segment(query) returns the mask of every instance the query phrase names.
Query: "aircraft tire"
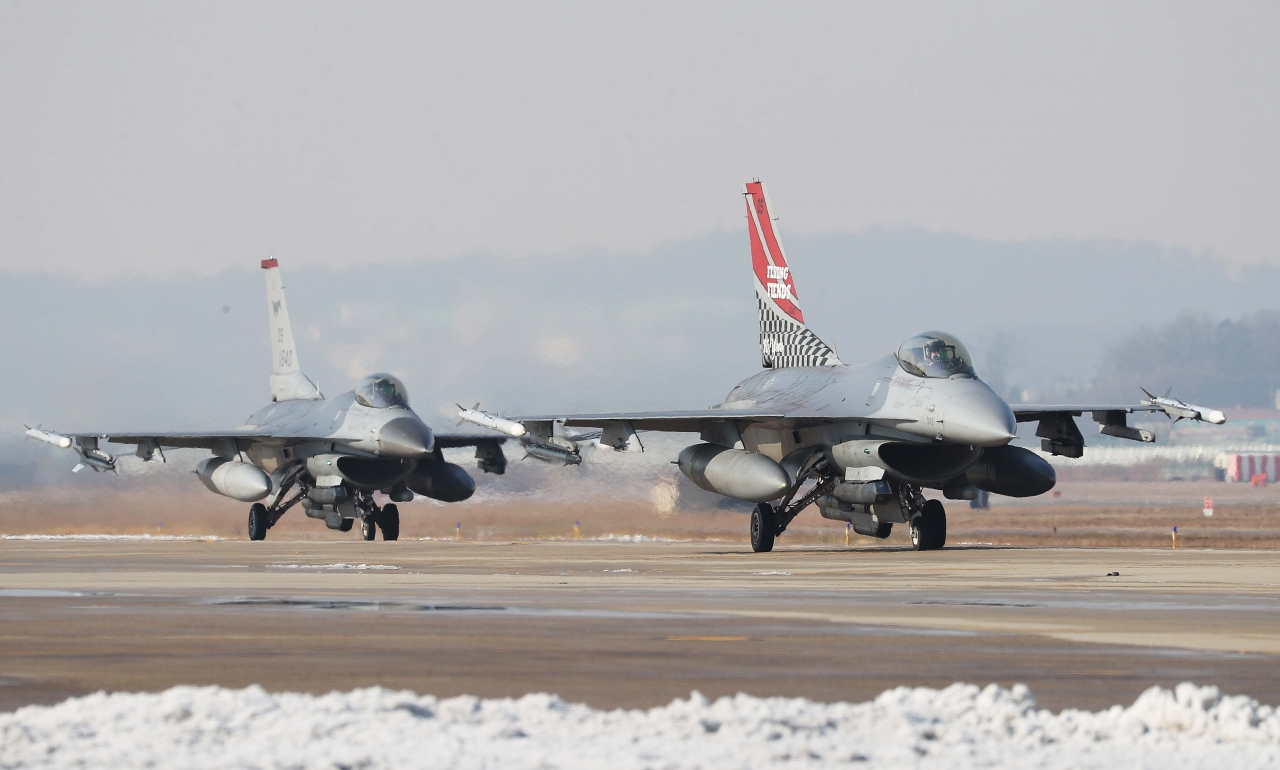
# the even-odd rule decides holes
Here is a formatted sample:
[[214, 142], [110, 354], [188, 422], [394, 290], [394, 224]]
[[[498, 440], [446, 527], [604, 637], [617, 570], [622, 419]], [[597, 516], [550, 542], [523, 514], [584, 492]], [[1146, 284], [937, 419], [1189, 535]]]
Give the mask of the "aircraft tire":
[[914, 518], [911, 523], [911, 538], [914, 549], [918, 551], [931, 550], [937, 550], [944, 547], [946, 536], [946, 521], [944, 505], [939, 500], [927, 500], [922, 507], [920, 515]]
[[931, 520], [929, 528], [931, 540], [929, 546], [929, 550], [940, 550], [945, 546], [947, 525], [944, 504], [938, 500], [929, 500], [923, 505], [923, 515]]
[[268, 514], [265, 506], [260, 503], [254, 503], [250, 509], [248, 519], [248, 536], [251, 541], [258, 541], [265, 540], [268, 526], [267, 524]]
[[379, 525], [382, 531], [384, 541], [394, 541], [398, 539], [400, 521], [399, 516], [398, 507], [394, 504], [388, 504], [382, 508], [379, 518]]
[[361, 524], [360, 531], [362, 538], [366, 541], [371, 541], [375, 540], [377, 532], [377, 526], [373, 516], [367, 516], [361, 519]]
[[768, 503], [760, 503], [755, 506], [751, 515], [750, 530], [750, 538], [753, 552], [770, 552], [773, 548], [776, 531], [776, 521], [775, 512], [772, 505]]
[[886, 539], [891, 535], [893, 526], [892, 522], [883, 522], [880, 523], [874, 536], [880, 539]]
[[339, 526], [338, 531], [346, 532], [350, 532], [352, 530], [354, 523], [354, 519], [344, 518]]

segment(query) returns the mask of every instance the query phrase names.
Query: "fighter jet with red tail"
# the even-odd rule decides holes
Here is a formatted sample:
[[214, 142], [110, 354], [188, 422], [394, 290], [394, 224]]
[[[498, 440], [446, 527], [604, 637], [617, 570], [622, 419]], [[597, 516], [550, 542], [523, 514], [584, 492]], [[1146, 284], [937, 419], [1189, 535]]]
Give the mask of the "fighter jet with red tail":
[[1139, 404], [1009, 405], [980, 378], [969, 350], [954, 334], [927, 330], [908, 339], [893, 353], [859, 365], [847, 365], [807, 325], [765, 185], [756, 179], [743, 187], [759, 326], [762, 371], [734, 385], [722, 402], [703, 410], [534, 415], [509, 418], [521, 425], [521, 442], [541, 449], [537, 456], [564, 462], [578, 451], [562, 427], [600, 428], [600, 445], [622, 450], [636, 446], [636, 432], [659, 431], [699, 434], [701, 441], [682, 450], [677, 461], [681, 471], [700, 488], [755, 504], [749, 529], [753, 550], [768, 552], [800, 511], [813, 504], [825, 518], [849, 522], [858, 534], [887, 538], [895, 525], [907, 525], [916, 550], [940, 549], [946, 541], [946, 515], [943, 500], [925, 497], [924, 490], [937, 490], [945, 500], [971, 500], [984, 491], [1018, 498], [1046, 493], [1057, 483], [1054, 468], [1038, 453], [1011, 444], [1020, 423], [1035, 423], [1043, 454], [1080, 458], [1086, 445], [1074, 418], [1089, 413], [1105, 435], [1144, 442], [1154, 441], [1152, 433], [1127, 425], [1129, 413], [1162, 412], [1190, 419], [1224, 423], [1223, 413], [1154, 397]]

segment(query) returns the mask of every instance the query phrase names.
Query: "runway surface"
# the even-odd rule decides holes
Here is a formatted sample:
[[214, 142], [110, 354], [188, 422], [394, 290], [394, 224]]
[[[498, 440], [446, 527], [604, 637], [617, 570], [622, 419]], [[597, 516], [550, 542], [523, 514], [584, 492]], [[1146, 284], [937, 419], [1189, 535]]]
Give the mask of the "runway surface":
[[1268, 551], [964, 548], [919, 554], [904, 548], [784, 547], [765, 555], [734, 544], [550, 542], [517, 543], [84, 540], [0, 540], [0, 711], [96, 691], [153, 691], [179, 684], [211, 684], [321, 693], [377, 684], [445, 697], [465, 693], [489, 698], [545, 691], [599, 708], [656, 706], [698, 690], [711, 697], [736, 694], [802, 696], [821, 701], [863, 701], [897, 685], [945, 686], [953, 682], [1029, 684], [1042, 708], [1097, 708], [1133, 701], [1146, 687], [1192, 681], [1277, 704], [1280, 696], [1280, 555]]

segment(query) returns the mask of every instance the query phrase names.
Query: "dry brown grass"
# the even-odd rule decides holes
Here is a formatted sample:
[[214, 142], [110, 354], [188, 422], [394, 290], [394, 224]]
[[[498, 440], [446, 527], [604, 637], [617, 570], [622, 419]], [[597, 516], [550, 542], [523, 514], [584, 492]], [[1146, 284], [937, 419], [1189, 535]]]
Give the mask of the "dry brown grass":
[[[1280, 507], [1262, 497], [1218, 503], [1213, 518], [1204, 518], [1199, 504], [1105, 502], [1118, 496], [1112, 486], [1100, 486], [1094, 503], [1080, 486], [1069, 493], [1070, 502], [1013, 504], [1010, 500], [988, 511], [971, 510], [963, 503], [948, 503], [949, 544], [967, 544], [1146, 547], [1170, 547], [1172, 527], [1179, 527], [1179, 547], [1273, 549], [1280, 543]], [[559, 499], [535, 494], [446, 505], [422, 500], [401, 506], [403, 538], [454, 538], [460, 521], [464, 539], [497, 540], [573, 538], [575, 521], [583, 538], [662, 538], [746, 543], [747, 517], [743, 512], [684, 512], [660, 515], [649, 501], [633, 499]], [[14, 492], [0, 495], [0, 534], [154, 534], [243, 538], [248, 505], [207, 493], [204, 489], [174, 480], [158, 482], [106, 488], [90, 496], [67, 492]], [[845, 538], [844, 524], [823, 519], [810, 507], [792, 525], [781, 542], [841, 544]], [[321, 522], [305, 518], [296, 509], [285, 516], [269, 536], [274, 539], [352, 539], [357, 534], [329, 531]], [[1175, 486], [1155, 496], [1198, 502], [1200, 490]], [[902, 525], [886, 543], [901, 546], [907, 539]], [[851, 534], [852, 544], [868, 545], [881, 542]], [[1120, 486], [1121, 492], [1139, 487]]]

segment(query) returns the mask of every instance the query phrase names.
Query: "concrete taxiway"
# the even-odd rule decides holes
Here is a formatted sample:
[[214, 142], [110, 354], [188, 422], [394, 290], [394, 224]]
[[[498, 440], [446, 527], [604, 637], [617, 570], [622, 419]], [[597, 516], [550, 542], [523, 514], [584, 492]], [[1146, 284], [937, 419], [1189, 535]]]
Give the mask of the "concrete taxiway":
[[786, 547], [764, 555], [737, 544], [552, 542], [519, 543], [85, 540], [0, 540], [0, 711], [94, 691], [158, 690], [181, 683], [317, 692], [377, 685], [439, 695], [515, 696], [543, 690], [598, 707], [647, 707], [699, 690], [710, 696], [744, 693], [859, 701], [898, 685], [943, 686], [953, 682], [1029, 684], [1043, 707], [1099, 707], [1128, 702], [1148, 686], [1193, 681], [1280, 704], [1280, 554], [1262, 551], [968, 548], [919, 553], [903, 548]]

